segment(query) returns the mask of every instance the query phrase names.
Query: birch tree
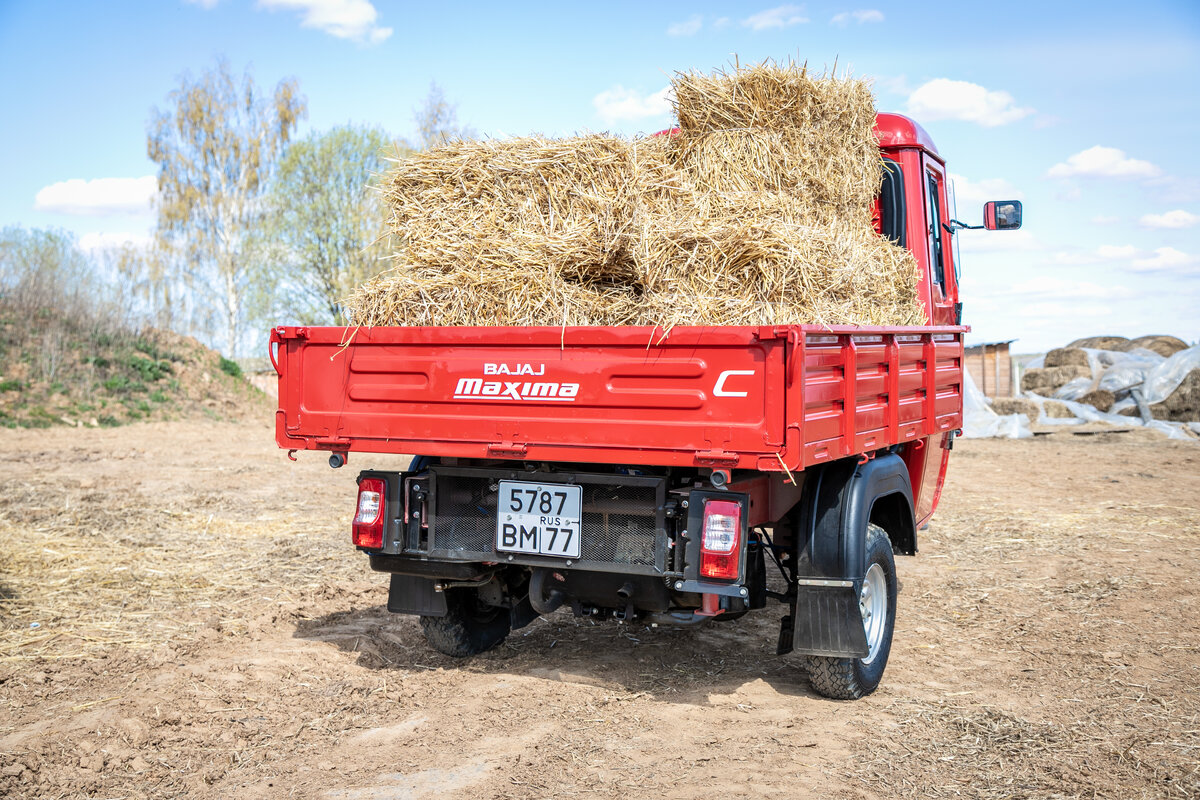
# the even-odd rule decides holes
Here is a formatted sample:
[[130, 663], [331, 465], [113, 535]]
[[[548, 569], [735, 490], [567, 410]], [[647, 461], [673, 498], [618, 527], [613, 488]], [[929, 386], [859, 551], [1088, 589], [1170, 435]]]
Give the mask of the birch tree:
[[270, 96], [259, 91], [249, 74], [236, 80], [224, 60], [195, 79], [184, 75], [178, 88], [169, 94], [166, 109], [154, 109], [147, 140], [148, 157], [158, 165], [158, 239], [174, 253], [192, 289], [204, 295], [225, 329], [227, 356], [235, 356], [242, 339], [248, 296], [260, 273], [251, 246], [266, 213], [265, 194], [280, 155], [306, 111], [306, 103], [294, 80], [281, 81]]
[[379, 240], [385, 234], [379, 192], [372, 183], [386, 170], [388, 155], [399, 157], [412, 153], [404, 144], [394, 142], [379, 128], [342, 126], [323, 133], [313, 134], [290, 144], [280, 164], [269, 194], [270, 224], [265, 227], [276, 262], [273, 304], [283, 316], [307, 324], [343, 324], [343, 302], [353, 288], [385, 268], [380, 259], [388, 250]]

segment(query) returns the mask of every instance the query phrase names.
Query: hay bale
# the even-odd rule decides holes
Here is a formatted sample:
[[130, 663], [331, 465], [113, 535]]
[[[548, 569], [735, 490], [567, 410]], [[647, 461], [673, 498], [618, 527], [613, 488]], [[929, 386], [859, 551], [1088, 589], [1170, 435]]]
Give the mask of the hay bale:
[[1188, 347], [1187, 343], [1173, 336], [1161, 335], [1151, 335], [1136, 338], [1130, 341], [1128, 349], [1141, 348], [1150, 350], [1166, 358]]
[[1047, 417], [1064, 419], [1071, 418], [1075, 416], [1065, 404], [1059, 401], [1051, 400], [1046, 400], [1043, 405]]
[[350, 298], [352, 324], [365, 325], [439, 326], [447, 324], [447, 320], [505, 320], [504, 324], [523, 326], [629, 325], [639, 323], [642, 306], [636, 293], [626, 285], [602, 280], [580, 282], [566, 279], [561, 275], [521, 268], [498, 270], [485, 267], [463, 268], [447, 271], [434, 267], [416, 266], [390, 271], [360, 286]]
[[875, 107], [869, 84], [860, 80], [834, 80], [808, 72], [807, 68], [766, 64], [708, 74], [679, 72], [672, 80], [680, 131], [676, 139], [678, 163], [691, 175], [698, 192], [742, 192], [787, 191], [809, 202], [813, 208], [868, 208], [882, 181], [881, 157], [874, 133]]
[[1115, 396], [1113, 392], [1102, 389], [1096, 389], [1085, 394], [1078, 398], [1077, 402], [1091, 405], [1099, 411], [1106, 413], [1110, 410], [1115, 402]]
[[1046, 354], [1044, 361], [1044, 367], [1073, 366], [1089, 366], [1087, 353], [1082, 349], [1073, 347], [1053, 349]]
[[786, 222], [728, 216], [705, 217], [680, 215], [655, 227], [645, 238], [645, 251], [641, 259], [650, 291], [646, 296], [649, 318], [663, 325], [686, 324], [695, 319], [719, 320], [719, 324], [756, 325], [766, 318], [778, 324], [802, 323], [818, 320], [826, 324], [916, 325], [923, 321], [923, 310], [912, 300], [919, 270], [910, 253], [852, 225], [815, 227]]
[[1083, 348], [1118, 351], [1122, 352], [1127, 351], [1130, 347], [1130, 340], [1124, 337], [1116, 336], [1095, 336], [1076, 340], [1067, 345], [1067, 348]]
[[1089, 377], [1093, 374], [1088, 366], [1071, 365], [1069, 366], [1045, 367], [1026, 370], [1021, 379], [1021, 387], [1023, 391], [1030, 391], [1041, 396], [1049, 396], [1062, 386], [1071, 380], [1081, 377]]
[[[1156, 418], [1183, 422], [1200, 421], [1200, 368], [1189, 372], [1178, 387], [1161, 403], [1150, 407]], [[1163, 416], [1159, 416], [1160, 410]]]
[[1037, 403], [1027, 398], [992, 398], [991, 407], [995, 413], [1000, 415], [1023, 414], [1027, 416], [1031, 423], [1036, 423], [1039, 415]]
[[[679, 74], [673, 79], [681, 128], [677, 135], [629, 140], [596, 135], [557, 140], [533, 137], [495, 142], [455, 142], [399, 162], [383, 185], [396, 268], [357, 289], [346, 302], [353, 325], [699, 324], [706, 325], [813, 323], [897, 325], [922, 323], [925, 315], [916, 293], [917, 265], [909, 252], [883, 239], [871, 229], [871, 206], [883, 176], [874, 129], [875, 111], [867, 83], [812, 75], [803, 66], [763, 64], [713, 75]], [[466, 286], [483, 298], [471, 303]]]

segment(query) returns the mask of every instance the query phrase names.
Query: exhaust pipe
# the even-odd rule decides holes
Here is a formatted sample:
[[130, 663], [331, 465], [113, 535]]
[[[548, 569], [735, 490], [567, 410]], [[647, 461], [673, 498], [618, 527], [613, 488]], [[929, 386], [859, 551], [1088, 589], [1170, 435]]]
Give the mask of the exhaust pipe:
[[530, 604], [539, 615], [547, 615], [558, 609], [566, 601], [566, 596], [561, 590], [552, 589], [547, 597], [545, 593], [545, 587], [546, 577], [549, 571], [541, 568], [535, 568], [532, 572], [529, 587], [529, 596]]

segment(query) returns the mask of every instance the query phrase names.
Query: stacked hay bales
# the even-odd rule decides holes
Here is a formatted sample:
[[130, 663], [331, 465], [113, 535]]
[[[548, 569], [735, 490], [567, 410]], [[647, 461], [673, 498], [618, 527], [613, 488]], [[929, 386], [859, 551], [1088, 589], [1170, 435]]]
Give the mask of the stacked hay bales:
[[1030, 392], [1047, 397], [1051, 396], [1060, 388], [1072, 380], [1083, 377], [1092, 377], [1092, 370], [1086, 365], [1071, 364], [1059, 366], [1027, 369], [1021, 376], [1021, 390]]
[[917, 267], [910, 253], [882, 239], [871, 227], [871, 206], [883, 177], [868, 84], [813, 75], [800, 66], [764, 64], [713, 75], [679, 74], [673, 80], [680, 131], [675, 135], [627, 140], [598, 134], [559, 140], [530, 137], [502, 141], [458, 142], [400, 161], [384, 185], [396, 267], [359, 288], [347, 302], [353, 325], [462, 325], [779, 324], [805, 322], [832, 324], [921, 324], [924, 315], [916, 294]]

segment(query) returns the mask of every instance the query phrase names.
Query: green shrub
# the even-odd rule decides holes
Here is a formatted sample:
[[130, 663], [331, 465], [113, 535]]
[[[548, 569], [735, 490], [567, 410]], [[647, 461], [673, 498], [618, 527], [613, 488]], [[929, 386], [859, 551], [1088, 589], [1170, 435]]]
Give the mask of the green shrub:
[[20, 380], [13, 379], [7, 379], [0, 382], [0, 392], [19, 391], [24, 387]]
[[220, 369], [227, 374], [236, 378], [241, 378], [243, 373], [239, 364], [235, 361], [221, 356], [219, 363]]

